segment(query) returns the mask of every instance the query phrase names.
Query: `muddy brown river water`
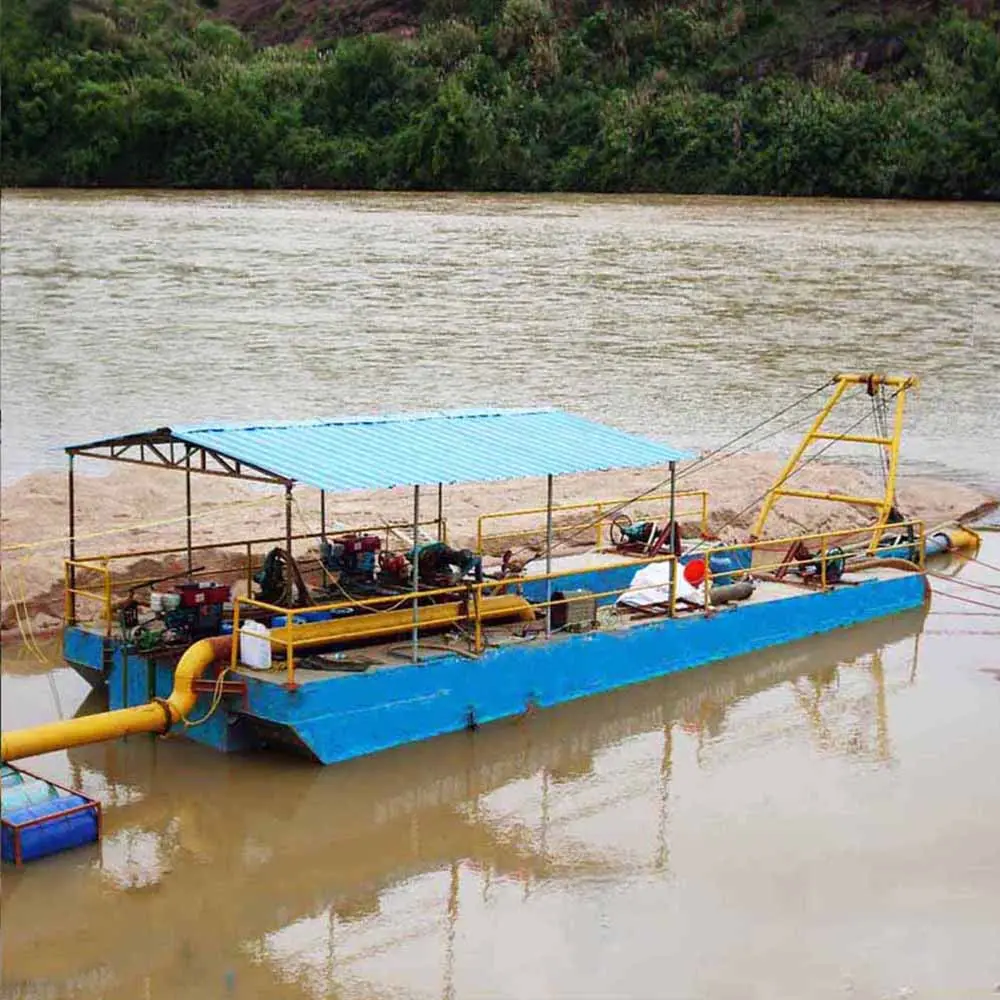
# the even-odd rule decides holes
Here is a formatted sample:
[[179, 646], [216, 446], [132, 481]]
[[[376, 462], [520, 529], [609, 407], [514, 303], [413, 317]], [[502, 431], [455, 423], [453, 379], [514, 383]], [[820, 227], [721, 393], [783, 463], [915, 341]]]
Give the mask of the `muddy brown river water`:
[[[3, 481], [48, 464], [61, 468], [58, 447], [162, 424], [488, 405], [556, 405], [698, 449], [725, 441], [840, 370], [900, 370], [924, 378], [907, 420], [906, 469], [949, 474], [1000, 490], [1000, 437], [983, 431], [1000, 421], [1000, 206], [678, 197], [629, 198], [198, 193], [17, 192], [2, 197], [2, 315]], [[785, 451], [794, 438], [780, 436], [765, 447]]]
[[[30, 766], [101, 798], [107, 820], [102, 844], [2, 873], [1, 1000], [232, 998], [623, 998], [958, 1000], [1000, 996], [1000, 568], [1000, 535], [992, 533], [975, 563], [949, 566], [928, 611], [731, 661], [498, 725], [325, 769], [275, 754], [227, 757], [181, 741], [143, 737], [46, 756]], [[722, 441], [841, 368], [910, 370], [925, 380], [908, 419], [904, 468], [999, 487], [1000, 208], [987, 206], [663, 198], [625, 199], [20, 192], [2, 197], [2, 479], [59, 464], [58, 445], [161, 423], [472, 405], [557, 405], [699, 448]], [[100, 698], [58, 660], [58, 642], [43, 644], [43, 662], [18, 647], [3, 647], [2, 724], [6, 729], [102, 709]]]
[[[965, 563], [937, 581], [931, 610], [708, 667], [502, 724], [325, 769], [275, 754], [227, 757], [185, 742], [144, 737], [41, 757], [35, 770], [98, 795], [106, 808], [103, 844], [3, 873], [2, 998], [351, 997], [988, 998], [1000, 985], [1000, 595], [964, 586], [1000, 586], [1000, 571]], [[22, 651], [7, 650], [3, 680], [3, 726], [22, 725], [101, 707], [71, 670], [45, 668]], [[1000, 566], [1000, 536], [990, 535], [979, 557]]]

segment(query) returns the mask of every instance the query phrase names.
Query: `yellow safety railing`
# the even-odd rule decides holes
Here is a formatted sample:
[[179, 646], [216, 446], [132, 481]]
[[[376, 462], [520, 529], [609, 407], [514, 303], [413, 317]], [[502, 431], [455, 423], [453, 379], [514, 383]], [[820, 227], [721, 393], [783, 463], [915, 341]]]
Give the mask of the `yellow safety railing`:
[[[413, 606], [413, 599], [450, 596], [464, 604], [464, 611], [456, 621], [472, 631], [472, 650], [476, 655], [483, 650], [483, 599], [499, 592], [580, 575], [579, 567], [554, 572], [516, 576], [476, 583], [461, 583], [445, 588], [355, 600], [351, 599], [304, 607], [286, 608], [250, 598], [238, 597], [234, 600], [232, 660], [231, 668], [239, 664], [239, 637], [244, 608], [253, 608], [285, 617], [287, 625], [281, 635], [260, 635], [284, 653], [287, 686], [295, 687], [295, 650], [331, 642], [329, 635], [295, 639], [294, 618], [308, 613], [341, 611], [352, 607], [371, 612], [372, 624], [370, 628], [352, 631], [348, 639], [354, 642], [400, 633], [400, 624], [380, 625], [378, 612]], [[720, 576], [759, 575], [819, 564], [821, 589], [828, 589], [828, 566], [840, 559], [867, 556], [867, 538], [880, 529], [878, 525], [865, 528], [849, 528], [727, 545], [696, 546], [687, 553], [709, 555], [705, 562], [705, 614], [712, 614], [711, 596], [713, 579]], [[584, 601], [593, 603], [637, 589], [629, 585], [584, 593], [578, 597], [563, 596], [546, 601], [533, 601], [530, 606], [539, 619], [547, 608]], [[752, 554], [749, 570], [729, 569], [714, 574], [709, 564], [712, 556], [749, 549]], [[914, 520], [892, 526], [902, 532], [913, 529], [913, 543], [919, 555], [915, 568], [923, 569], [925, 533], [924, 522]], [[672, 617], [677, 611], [677, 579], [681, 571], [679, 565], [671, 576], [670, 600], [660, 611]], [[635, 570], [654, 563], [668, 563], [675, 560], [671, 555], [630, 560], [626, 565]], [[791, 546], [818, 542], [818, 550], [798, 558], [787, 558]], [[593, 575], [620, 570], [623, 563], [587, 569]], [[761, 562], [756, 557], [775, 549], [782, 554], [775, 560]], [[419, 612], [415, 624], [420, 627]]]
[[[595, 549], [603, 546], [605, 523], [617, 516], [641, 506], [646, 511], [649, 504], [669, 503], [670, 493], [660, 493], [639, 498], [622, 498], [557, 505], [552, 507], [553, 516], [565, 513], [590, 512], [590, 516], [580, 520], [555, 525], [554, 538], [567, 534], [580, 535], [587, 529], [593, 529]], [[511, 511], [491, 512], [478, 516], [476, 552], [483, 555], [485, 543], [500, 539], [509, 540], [540, 535], [544, 538], [545, 526], [514, 527], [488, 534], [485, 529], [488, 522], [547, 515], [548, 507], [536, 507]], [[675, 518], [698, 516], [701, 534], [708, 534], [708, 490], [689, 490], [675, 492]], [[694, 499], [698, 502], [681, 506], [680, 501]], [[661, 512], [660, 517], [669, 517], [669, 508]], [[653, 520], [652, 515], [643, 515]]]
[[[107, 634], [111, 633], [113, 621], [113, 606], [115, 595], [123, 596], [149, 582], [151, 578], [149, 573], [139, 577], [116, 579], [113, 570], [116, 563], [144, 558], [186, 557], [190, 550], [193, 559], [203, 552], [211, 552], [215, 556], [228, 550], [241, 550], [237, 565], [210, 567], [187, 572], [181, 568], [177, 575], [193, 580], [202, 578], [244, 580], [249, 594], [252, 590], [254, 573], [260, 568], [264, 555], [263, 548], [286, 544], [285, 534], [255, 538], [201, 543], [191, 546], [181, 545], [101, 554], [64, 561], [64, 620], [72, 625], [76, 620], [76, 597], [99, 601], [102, 606], [100, 614], [106, 624]], [[383, 522], [375, 525], [331, 529], [324, 534], [320, 532], [295, 533], [290, 537], [293, 542], [315, 542], [348, 534], [383, 534], [388, 548], [393, 534], [412, 534], [413, 522]], [[102, 573], [100, 594], [72, 585], [76, 572], [92, 570]], [[315, 557], [296, 560], [307, 572], [319, 566], [319, 559]], [[437, 518], [419, 521], [418, 528], [438, 527]], [[447, 521], [441, 520], [442, 540], [447, 543], [448, 535]]]
[[[289, 609], [250, 598], [238, 596], [234, 599], [233, 618], [233, 634], [237, 638], [233, 643], [231, 668], [238, 666], [240, 625], [243, 616], [242, 609], [248, 607], [285, 617], [286, 623], [293, 623], [296, 616], [313, 613], [342, 611], [352, 607], [372, 611], [372, 628], [353, 631], [349, 637], [351, 642], [377, 638], [389, 634], [400, 634], [399, 625], [379, 626], [377, 612], [413, 607], [414, 597], [425, 598], [451, 596], [465, 605], [465, 612], [458, 620], [473, 630], [472, 651], [477, 654], [482, 651], [483, 602], [485, 598], [529, 584], [543, 583], [580, 575], [581, 569], [577, 568], [552, 572], [486, 580], [481, 583], [462, 583], [443, 588], [356, 600], [352, 599]], [[294, 688], [294, 649], [331, 643], [329, 635], [295, 640], [292, 627], [284, 627], [283, 635], [253, 636], [267, 639], [271, 645], [284, 652], [287, 675], [286, 684]], [[550, 607], [563, 606], [583, 601], [594, 602], [607, 597], [617, 596], [635, 588], [624, 586], [585, 594], [578, 597], [562, 597], [548, 601], [533, 601], [529, 607], [537, 614]], [[622, 569], [623, 564], [636, 570], [650, 564], [675, 561], [672, 555], [630, 560], [626, 563], [592, 568], [587, 573], [598, 574]], [[672, 615], [676, 590], [674, 586], [669, 609]]]
[[[884, 536], [885, 526], [876, 524], [868, 527], [841, 529], [776, 538], [769, 538], [743, 543], [706, 547], [703, 551], [712, 556], [749, 549], [751, 553], [751, 567], [747, 571], [727, 569], [716, 575], [710, 568], [710, 558], [705, 560], [706, 612], [711, 611], [711, 584], [714, 576], [736, 576], [750, 574], [758, 576], [796, 567], [820, 564], [820, 588], [825, 591], [829, 588], [828, 569], [830, 564], [846, 558], [872, 555], [871, 540]], [[925, 525], [921, 519], [892, 524], [893, 529], [905, 535], [910, 528], [914, 531], [912, 543], [917, 553], [915, 567], [922, 571], [925, 567]], [[785, 558], [792, 547], [810, 542], [819, 542], [819, 550], [799, 559]], [[776, 561], [759, 563], [754, 556], [774, 549], [785, 554]]]
[[[112, 577], [108, 559], [103, 557], [95, 560], [64, 560], [64, 619], [68, 625], [76, 622], [76, 598], [80, 597], [97, 603], [100, 607], [98, 617], [104, 621], [106, 635], [110, 636], [113, 623]], [[85, 589], [78, 585], [77, 575], [96, 573], [100, 579], [100, 591]]]

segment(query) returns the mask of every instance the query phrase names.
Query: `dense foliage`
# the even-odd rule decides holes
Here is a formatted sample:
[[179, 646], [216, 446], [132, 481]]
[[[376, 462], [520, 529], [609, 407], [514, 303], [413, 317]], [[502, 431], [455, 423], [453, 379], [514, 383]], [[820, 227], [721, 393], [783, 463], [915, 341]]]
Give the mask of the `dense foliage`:
[[634, 4], [616, 9], [585, 0], [556, 9], [546, 0], [431, 0], [414, 37], [362, 36], [312, 40], [312, 44], [259, 49], [204, 8], [166, 0], [109, 0], [82, 9], [66, 0], [4, 0], [2, 12], [2, 179], [5, 184], [707, 192], [994, 198], [1000, 196], [1000, 53], [995, 12], [975, 20], [946, 4], [919, 19], [902, 4], [894, 18], [813, 0]]

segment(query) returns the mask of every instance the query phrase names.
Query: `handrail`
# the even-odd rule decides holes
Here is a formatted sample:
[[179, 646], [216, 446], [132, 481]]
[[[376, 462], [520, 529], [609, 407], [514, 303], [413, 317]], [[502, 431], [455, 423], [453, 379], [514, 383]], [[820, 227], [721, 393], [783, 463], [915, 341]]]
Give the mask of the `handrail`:
[[[836, 555], [830, 556], [830, 540], [869, 535], [874, 538], [885, 533], [885, 526], [871, 525], [860, 528], [839, 529], [778, 538], [765, 538], [746, 543], [733, 543], [725, 545], [713, 545], [700, 550], [709, 554], [709, 558], [704, 560], [705, 568], [706, 594], [710, 595], [712, 578], [716, 575], [710, 567], [710, 556], [749, 549], [753, 552], [776, 548], [784, 549], [787, 553], [791, 546], [810, 541], [820, 541], [820, 552], [798, 560], [783, 559], [774, 563], [754, 564], [751, 556], [751, 567], [743, 572], [757, 574], [800, 565], [812, 565], [819, 561], [821, 590], [826, 591], [829, 585], [827, 575], [829, 562], [852, 556], [872, 553], [868, 545], [863, 552], [842, 550]], [[923, 520], [913, 519], [908, 521], [893, 523], [892, 528], [902, 530], [914, 528], [914, 543], [918, 554], [917, 565], [922, 572], [925, 567], [925, 528]], [[717, 575], [735, 575], [742, 571], [728, 569]], [[707, 602], [706, 613], [711, 608]], [[693, 551], [700, 551], [696, 545]]]
[[[592, 527], [596, 529], [596, 548], [601, 546], [602, 526], [606, 518], [636, 505], [670, 500], [670, 493], [639, 497], [608, 499], [557, 505], [552, 507], [553, 514], [583, 510], [595, 510], [598, 517], [594, 521], [558, 526], [555, 531], [556, 535], [563, 531]], [[545, 514], [549, 511], [546, 506], [508, 511], [489, 512], [479, 516], [477, 520], [476, 553], [483, 554], [484, 541], [497, 538], [509, 538], [538, 533], [538, 528], [513, 529], [487, 535], [484, 530], [486, 521]], [[674, 494], [675, 500], [696, 497], [701, 500], [697, 510], [700, 518], [700, 530], [704, 535], [708, 530], [708, 490], [681, 490]], [[683, 514], [689, 516], [692, 511], [675, 510], [675, 518]]]
[[[297, 541], [337, 537], [346, 534], [379, 533], [395, 530], [407, 531], [413, 528], [413, 522], [392, 521], [358, 527], [339, 528], [323, 531], [295, 533], [290, 536], [292, 541]], [[155, 556], [186, 553], [188, 549], [185, 544], [162, 548], [109, 553], [101, 553], [89, 556], [78, 556], [77, 560], [106, 560], [110, 562]], [[206, 551], [244, 546], [248, 544], [257, 545], [285, 543], [288, 536], [283, 535], [243, 538], [230, 541], [218, 541], [199, 543], [191, 546], [191, 552]], [[437, 526], [437, 518], [419, 521], [418, 527]], [[443, 531], [447, 533], [446, 523]]]
[[[249, 607], [285, 617], [290, 626], [296, 616], [312, 612], [333, 612], [355, 607], [374, 612], [404, 606], [418, 596], [422, 598], [450, 596], [465, 601], [464, 622], [474, 626], [474, 650], [480, 652], [484, 599], [499, 590], [576, 576], [582, 572], [579, 567], [546, 573], [525, 574], [475, 583], [462, 583], [443, 588], [360, 599], [349, 598], [290, 608], [261, 601], [249, 595], [234, 597], [233, 630], [238, 635], [241, 609]], [[833, 544], [851, 538], [862, 540], [874, 536], [876, 525], [761, 539], [745, 543], [719, 544], [700, 541], [688, 553], [708, 552], [719, 555], [738, 550], [757, 553], [777, 548], [783, 550], [781, 560], [754, 564], [753, 556], [748, 572], [757, 573], [819, 562], [821, 587], [826, 590], [829, 550]], [[109, 563], [112, 557], [103, 556], [64, 560], [66, 622], [75, 623], [75, 597], [82, 597], [102, 604], [106, 636], [111, 636], [113, 625], [113, 590], [135, 585], [138, 581], [114, 581]], [[898, 531], [914, 530], [920, 568], [924, 566], [925, 527], [921, 520], [912, 520], [892, 525]], [[786, 560], [783, 555], [791, 546], [819, 540], [820, 553], [801, 560]], [[290, 684], [294, 686], [294, 630], [289, 626], [284, 638], [270, 641], [285, 646]], [[74, 584], [75, 571], [97, 572], [101, 579], [100, 593]], [[670, 554], [632, 559], [625, 564], [637, 569], [650, 564], [673, 560]], [[621, 594], [631, 588], [625, 587], [586, 595], [589, 601]], [[371, 629], [358, 632], [352, 639], [368, 638], [386, 632], [373, 621]], [[589, 569], [585, 571], [594, 574], [620, 569], [623, 562]], [[564, 598], [533, 603], [533, 608], [542, 609], [567, 602]], [[595, 503], [566, 505], [561, 509], [590, 509], [613, 500]], [[674, 614], [676, 606], [676, 574], [668, 613]], [[484, 521], [510, 515], [495, 513], [480, 516], [479, 531]], [[213, 571], [216, 576], [240, 572], [240, 567]], [[714, 575], [707, 564], [705, 577], [709, 590]], [[689, 495], [707, 497], [706, 491], [688, 491]], [[202, 545], [199, 549], [225, 547], [217, 543]], [[517, 514], [542, 512], [543, 508], [516, 512]], [[238, 644], [234, 644], [233, 658], [235, 663]], [[248, 589], [252, 560], [248, 565]], [[710, 600], [706, 605], [706, 612], [710, 611]], [[726, 575], [740, 571], [727, 570]], [[166, 551], [186, 551], [180, 548]]]
[[[170, 547], [80, 556], [72, 560], [64, 558], [64, 621], [70, 625], [76, 622], [75, 596], [98, 599], [96, 595], [73, 586], [74, 570], [97, 571], [103, 574], [103, 593], [99, 599], [103, 601], [107, 635], [111, 636], [113, 616], [113, 592], [127, 592], [148, 581], [148, 576], [115, 580], [112, 574], [111, 563], [148, 557], [187, 554], [187, 545], [176, 545]], [[200, 570], [184, 574], [188, 579], [207, 578], [244, 577], [249, 592], [251, 588], [256, 556], [253, 547], [287, 543], [287, 536], [281, 535], [202, 543], [190, 546], [191, 553], [240, 548], [244, 550], [238, 565]], [[389, 534], [394, 531], [413, 531], [413, 522], [384, 521], [376, 525], [335, 529], [327, 532], [306, 532], [291, 535], [291, 541], [316, 540], [347, 534], [385, 533], [388, 542]], [[418, 521], [418, 527], [437, 526], [437, 518]], [[442, 519], [442, 536], [447, 541], [447, 523]]]
[[[289, 626], [297, 615], [342, 610], [352, 607], [365, 607], [377, 612], [379, 605], [391, 604], [401, 606], [410, 604], [416, 596], [423, 598], [451, 595], [466, 601], [467, 608], [464, 621], [475, 626], [475, 652], [479, 652], [483, 613], [483, 598], [493, 596], [496, 589], [514, 587], [581, 575], [581, 569], [577, 568], [552, 572], [509, 577], [484, 581], [480, 583], [460, 583], [448, 587], [409, 593], [288, 608], [237, 595], [233, 603], [233, 635], [239, 635], [242, 606], [247, 606], [284, 616]], [[285, 648], [288, 687], [295, 688], [294, 673], [294, 653], [295, 641], [292, 636], [293, 627], [286, 627], [284, 636], [276, 637], [270, 635], [266, 637], [271, 645]], [[637, 569], [647, 565], [674, 561], [673, 555], [660, 555], [591, 569], [591, 574], [618, 570], [625, 566]], [[374, 627], [351, 634], [351, 641], [375, 637], [388, 631], [373, 623]], [[588, 600], [620, 594], [632, 588], [628, 586], [586, 595]], [[539, 609], [568, 603], [565, 598], [549, 601], [533, 602], [532, 608]], [[233, 669], [238, 665], [238, 642], [234, 642], [231, 656]], [[377, 613], [371, 617], [377, 619]]]
[[[239, 636], [242, 607], [250, 607], [284, 616], [287, 624], [283, 635], [266, 637], [269, 643], [285, 650], [286, 687], [295, 688], [295, 640], [293, 634], [294, 618], [299, 615], [358, 607], [372, 611], [372, 627], [351, 633], [350, 640], [355, 641], [398, 632], [398, 626], [380, 626], [378, 611], [391, 604], [390, 610], [409, 604], [417, 596], [424, 598], [450, 595], [465, 602], [464, 622], [474, 627], [473, 651], [478, 654], [482, 649], [483, 600], [499, 588], [516, 588], [579, 575], [583, 572], [599, 574], [622, 569], [622, 565], [637, 569], [656, 563], [680, 562], [672, 555], [659, 555], [600, 567], [564, 569], [548, 573], [526, 574], [475, 583], [461, 583], [431, 590], [287, 608], [239, 595], [234, 600], [233, 634]], [[862, 528], [850, 528], [722, 545], [697, 543], [687, 554], [705, 553], [705, 614], [712, 614], [711, 593], [714, 577], [762, 573], [784, 568], [820, 564], [820, 589], [828, 589], [827, 569], [830, 561], [865, 552], [849, 551], [831, 555], [831, 541], [872, 534], [878, 529], [875, 525]], [[734, 551], [760, 552], [779, 547], [785, 552], [793, 545], [819, 540], [821, 552], [795, 559], [781, 558], [777, 561], [753, 564], [747, 570], [731, 569], [716, 573], [711, 570], [710, 557]], [[580, 600], [595, 601], [637, 589], [630, 585], [589, 593], [584, 597], [531, 602], [535, 611]], [[923, 569], [924, 526], [922, 521], [914, 520], [894, 525], [898, 529], [916, 528], [914, 540], [920, 550], [919, 565]], [[671, 592], [667, 612], [671, 617], [676, 613], [677, 599], [676, 592], [678, 572], [671, 574]], [[238, 642], [234, 642], [231, 653], [233, 669], [238, 665]], [[315, 644], [317, 640], [299, 640], [299, 644]]]
[[[111, 572], [106, 559], [93, 560], [79, 559], [75, 560], [65, 559], [64, 564], [64, 620], [66, 624], [76, 624], [76, 613], [75, 597], [80, 596], [99, 602], [102, 606], [106, 637], [112, 634], [113, 610]], [[101, 575], [101, 593], [96, 593], [75, 585], [75, 574], [77, 570], [87, 572], [95, 572]]]
[[[731, 543], [723, 545], [712, 545], [711, 550], [713, 554], [749, 548], [755, 549], [764, 549], [782, 546], [789, 547], [794, 543], [826, 539], [846, 538], [855, 535], [860, 536], [873, 535], [880, 530], [884, 533], [887, 526], [868, 525], [860, 527], [837, 529], [773, 538], [767, 537], [744, 543]], [[912, 519], [907, 521], [891, 524], [893, 530], [904, 530], [910, 527], [917, 529], [919, 536], [923, 538], [924, 526], [923, 520]], [[698, 542], [693, 547], [694, 552], [700, 550], [704, 543]]]

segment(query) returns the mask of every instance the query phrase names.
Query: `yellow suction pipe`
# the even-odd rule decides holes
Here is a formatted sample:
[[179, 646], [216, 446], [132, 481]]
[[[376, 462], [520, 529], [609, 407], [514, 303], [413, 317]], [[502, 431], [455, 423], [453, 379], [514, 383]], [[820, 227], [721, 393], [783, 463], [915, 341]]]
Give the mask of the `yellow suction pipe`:
[[982, 539], [978, 532], [964, 525], [960, 525], [946, 529], [944, 533], [948, 536], [952, 551], [976, 550], [982, 545]]
[[0, 759], [5, 762], [77, 746], [106, 741], [141, 732], [162, 733], [187, 716], [194, 706], [198, 696], [192, 685], [216, 659], [227, 663], [230, 655], [232, 636], [200, 639], [185, 651], [176, 668], [173, 691], [167, 699], [157, 699], [145, 705], [51, 723], [3, 734], [0, 738]]

